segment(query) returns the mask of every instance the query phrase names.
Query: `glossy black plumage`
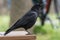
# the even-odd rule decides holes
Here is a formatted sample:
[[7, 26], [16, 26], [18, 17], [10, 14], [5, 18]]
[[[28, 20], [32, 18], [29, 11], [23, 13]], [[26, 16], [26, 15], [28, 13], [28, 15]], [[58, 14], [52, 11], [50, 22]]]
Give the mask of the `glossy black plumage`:
[[38, 16], [39, 10], [40, 5], [34, 5], [29, 12], [28, 12], [20, 19], [10, 28], [6, 31], [4, 35], [5, 35], [14, 30], [18, 28], [22, 28], [21, 27], [25, 29], [26, 30], [27, 30], [32, 27], [35, 23]]

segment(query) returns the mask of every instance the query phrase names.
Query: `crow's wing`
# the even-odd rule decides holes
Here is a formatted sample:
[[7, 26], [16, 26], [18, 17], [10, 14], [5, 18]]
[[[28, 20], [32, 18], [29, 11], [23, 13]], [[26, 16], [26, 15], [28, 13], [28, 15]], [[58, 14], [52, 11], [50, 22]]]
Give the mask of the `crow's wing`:
[[36, 19], [38, 15], [37, 16], [37, 12], [29, 12], [25, 15], [14, 24], [14, 26], [23, 26], [29, 22], [29, 21], [34, 20]]

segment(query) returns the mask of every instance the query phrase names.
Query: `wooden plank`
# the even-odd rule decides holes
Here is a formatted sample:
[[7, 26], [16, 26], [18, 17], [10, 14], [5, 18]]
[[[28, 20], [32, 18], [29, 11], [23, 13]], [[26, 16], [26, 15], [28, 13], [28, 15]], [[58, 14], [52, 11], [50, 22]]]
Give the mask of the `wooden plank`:
[[35, 40], [37, 38], [33, 35], [25, 35], [23, 36], [4, 36], [0, 37], [0, 40]]
[[[0, 40], [36, 40], [36, 36], [35, 35], [19, 35], [18, 33], [21, 33], [21, 32], [17, 31], [17, 33], [13, 32], [6, 36], [0, 36]], [[17, 35], [13, 35], [13, 34], [17, 34]], [[1, 33], [3, 33], [2, 31]], [[11, 36], [12, 34], [13, 36]], [[18, 36], [17, 36], [18, 35]]]

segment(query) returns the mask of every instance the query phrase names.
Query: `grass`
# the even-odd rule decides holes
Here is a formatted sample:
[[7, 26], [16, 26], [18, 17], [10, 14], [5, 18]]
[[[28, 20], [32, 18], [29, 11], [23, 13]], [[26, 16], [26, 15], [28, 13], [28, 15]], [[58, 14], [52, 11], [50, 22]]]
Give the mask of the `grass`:
[[56, 31], [50, 34], [50, 33], [44, 35], [38, 34], [37, 35], [37, 40], [60, 40], [60, 32], [56, 32]]
[[[39, 28], [39, 27], [35, 29], [43, 31], [46, 31], [46, 34], [42, 34], [40, 33], [36, 34], [37, 38], [36, 40], [60, 40], [60, 28], [56, 29], [53, 29], [51, 25], [48, 23], [47, 22], [44, 26], [43, 28], [42, 26], [42, 30], [40, 29]], [[10, 16], [0, 16], [0, 31], [6, 31], [7, 30], [9, 26]], [[39, 22], [39, 18], [35, 25], [40, 25]], [[55, 18], [54, 15], [53, 18]], [[40, 31], [38, 31], [38, 32], [39, 32]]]
[[47, 26], [47, 24], [42, 28], [47, 32], [45, 34], [41, 34], [41, 33], [36, 34], [37, 38], [37, 40], [60, 40], [60, 28], [56, 29], [52, 29], [51, 26]]

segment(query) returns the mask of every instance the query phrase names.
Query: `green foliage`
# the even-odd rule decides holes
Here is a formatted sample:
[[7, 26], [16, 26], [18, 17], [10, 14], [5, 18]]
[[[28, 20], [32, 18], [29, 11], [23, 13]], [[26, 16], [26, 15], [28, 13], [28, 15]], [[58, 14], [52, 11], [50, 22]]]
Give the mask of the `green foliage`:
[[10, 16], [0, 16], [0, 33], [2, 31], [6, 31], [8, 29], [10, 21]]
[[49, 40], [60, 40], [60, 32], [56, 31], [52, 34], [51, 35], [51, 36]]
[[38, 33], [45, 34], [46, 34], [46, 30], [39, 26], [35, 26], [33, 30], [34, 35], [35, 34], [40, 34]]
[[44, 34], [46, 35], [37, 34], [36, 37], [37, 35], [37, 40], [60, 40], [60, 31], [59, 33], [60, 29], [58, 32], [58, 30], [54, 30], [53, 33], [49, 34], [51, 33]]

